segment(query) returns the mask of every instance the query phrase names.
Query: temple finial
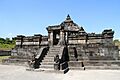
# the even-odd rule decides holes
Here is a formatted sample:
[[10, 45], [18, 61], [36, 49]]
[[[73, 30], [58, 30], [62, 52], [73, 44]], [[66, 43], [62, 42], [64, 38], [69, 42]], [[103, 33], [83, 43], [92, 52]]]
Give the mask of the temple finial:
[[68, 13], [66, 20], [71, 20], [70, 16], [69, 15]]

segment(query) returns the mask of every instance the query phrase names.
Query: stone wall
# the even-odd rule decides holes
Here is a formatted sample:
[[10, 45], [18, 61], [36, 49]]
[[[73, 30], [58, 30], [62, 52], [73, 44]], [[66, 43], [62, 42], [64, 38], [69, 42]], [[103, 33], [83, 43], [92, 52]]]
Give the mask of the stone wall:
[[80, 44], [76, 45], [69, 45], [68, 49], [68, 53], [72, 61], [74, 57], [74, 60], [76, 58], [77, 59], [78, 58], [80, 60], [84, 60], [82, 59], [89, 60], [107, 60], [105, 59], [113, 60], [117, 60], [119, 57], [118, 48], [114, 46], [106, 46], [98, 44], [89, 44], [85, 45], [83, 44]]
[[12, 57], [21, 58], [22, 59], [23, 58], [30, 59], [34, 58], [37, 54], [40, 48], [46, 46], [48, 46], [48, 37], [47, 36], [43, 36], [39, 34], [32, 36], [28, 36], [18, 35], [16, 38], [16, 45], [14, 49], [12, 51]]
[[11, 51], [9, 50], [0, 50], [0, 56], [10, 56], [11, 55]]

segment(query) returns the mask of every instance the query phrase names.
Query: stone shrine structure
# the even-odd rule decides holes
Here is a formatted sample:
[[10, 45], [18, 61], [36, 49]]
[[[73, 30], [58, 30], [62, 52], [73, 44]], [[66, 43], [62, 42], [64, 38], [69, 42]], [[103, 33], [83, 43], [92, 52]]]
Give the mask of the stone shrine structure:
[[59, 55], [60, 62], [59, 63], [60, 70], [65, 70], [66, 68], [73, 69], [82, 69], [81, 63], [87, 68], [85, 69], [90, 69], [94, 68], [99, 69], [104, 69], [104, 66], [108, 66], [109, 67], [115, 65], [120, 66], [119, 61], [119, 54], [118, 47], [113, 44], [113, 39], [114, 31], [111, 30], [113, 29], [108, 29], [104, 30], [101, 34], [91, 33], [87, 33], [84, 29], [84, 28], [80, 26], [75, 23], [74, 22], [69, 15], [68, 15], [66, 19], [61, 24], [57, 25], [49, 26], [46, 28], [48, 32], [48, 36], [44, 36], [39, 34], [32, 36], [28, 36], [18, 35], [16, 38], [16, 46], [12, 51], [12, 56], [9, 61], [14, 62], [18, 61], [23, 63], [29, 60], [33, 60], [34, 61], [33, 66], [35, 68], [54, 69], [55, 67], [54, 62], [55, 64], [54, 57], [57, 55]]

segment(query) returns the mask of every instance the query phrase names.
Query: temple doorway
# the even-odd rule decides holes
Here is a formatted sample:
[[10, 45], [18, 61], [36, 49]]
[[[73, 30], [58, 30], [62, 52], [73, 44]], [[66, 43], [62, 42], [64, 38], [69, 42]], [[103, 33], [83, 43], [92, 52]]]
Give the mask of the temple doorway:
[[60, 31], [59, 30], [55, 30], [54, 32], [53, 30], [53, 45], [57, 45], [60, 39]]

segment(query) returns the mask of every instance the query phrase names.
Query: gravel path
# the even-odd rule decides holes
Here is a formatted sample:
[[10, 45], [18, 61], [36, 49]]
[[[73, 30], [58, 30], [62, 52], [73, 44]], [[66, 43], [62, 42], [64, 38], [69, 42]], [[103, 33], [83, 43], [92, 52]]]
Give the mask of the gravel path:
[[0, 65], [0, 80], [120, 80], [120, 70], [87, 70], [83, 71], [79, 70], [81, 71], [77, 70], [71, 70], [67, 73], [66, 74], [58, 73], [54, 73], [38, 72], [26, 71], [26, 67], [21, 66], [7, 65]]

